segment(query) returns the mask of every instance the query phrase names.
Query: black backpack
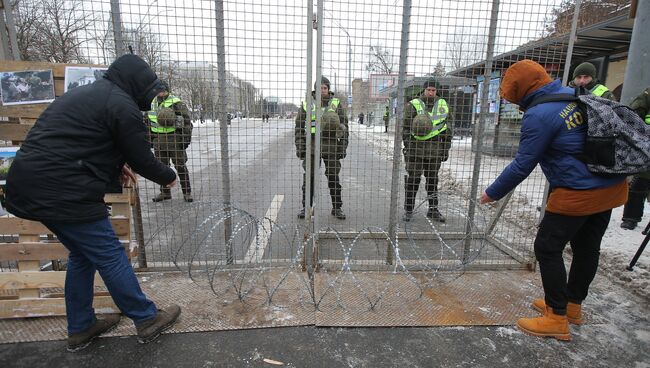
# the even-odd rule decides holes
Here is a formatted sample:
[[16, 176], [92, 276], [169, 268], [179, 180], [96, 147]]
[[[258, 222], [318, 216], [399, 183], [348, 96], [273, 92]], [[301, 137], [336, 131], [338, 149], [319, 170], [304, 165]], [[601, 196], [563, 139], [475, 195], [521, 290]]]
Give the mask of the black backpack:
[[650, 171], [650, 125], [646, 124], [631, 108], [617, 102], [595, 96], [582, 89], [576, 88], [575, 94], [551, 94], [542, 96], [534, 100], [527, 108], [528, 109], [540, 104], [550, 102], [575, 102], [588, 126], [583, 153], [575, 156], [586, 164], [590, 172], [601, 174], [623, 174], [630, 175]]

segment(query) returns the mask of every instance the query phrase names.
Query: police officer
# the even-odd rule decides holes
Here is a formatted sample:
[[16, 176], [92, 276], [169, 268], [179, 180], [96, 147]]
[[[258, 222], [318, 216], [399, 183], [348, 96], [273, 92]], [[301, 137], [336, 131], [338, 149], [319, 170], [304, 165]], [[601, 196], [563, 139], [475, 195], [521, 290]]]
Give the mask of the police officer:
[[599, 82], [596, 76], [597, 72], [595, 66], [588, 62], [583, 62], [576, 67], [573, 73], [573, 80], [569, 84], [570, 87], [583, 87], [593, 95], [611, 100], [615, 100], [614, 94], [605, 86]]
[[[345, 158], [348, 142], [348, 119], [339, 99], [334, 97], [334, 93], [330, 91], [330, 82], [327, 78], [322, 77], [320, 85], [322, 117], [321, 122], [321, 157], [325, 165], [325, 173], [328, 183], [332, 205], [331, 214], [342, 221], [346, 216], [342, 209], [341, 188], [339, 176], [341, 168], [341, 159]], [[315, 104], [309, 109], [304, 101], [295, 121], [295, 135], [296, 155], [301, 159], [305, 174], [302, 187], [302, 208], [298, 214], [301, 219], [305, 217], [305, 210], [306, 152], [306, 137], [304, 124], [307, 116], [307, 111], [311, 110], [311, 157], [313, 164], [310, 174], [311, 182], [311, 195], [310, 202], [313, 202], [314, 188], [314, 173], [317, 162], [314, 158], [314, 153], [316, 130], [316, 119], [317, 113]], [[312, 94], [315, 103], [317, 84], [316, 82]]]
[[[644, 201], [650, 191], [650, 172], [635, 174], [630, 184], [627, 203], [625, 204], [621, 226], [621, 228], [632, 230], [636, 228], [637, 224], [643, 218], [644, 205]], [[650, 125], [650, 87], [648, 87], [631, 102], [630, 107], [644, 120], [646, 124]]]
[[390, 113], [389, 106], [386, 106], [385, 109], [383, 117], [383, 119], [385, 127], [385, 131], [387, 134], [389, 125]]
[[433, 79], [424, 82], [423, 86], [424, 90], [419, 97], [411, 100], [405, 107], [405, 113], [402, 136], [404, 146], [403, 150], [407, 174], [405, 181], [405, 200], [403, 221], [410, 221], [412, 217], [417, 193], [422, 175], [425, 175], [429, 206], [427, 217], [440, 222], [445, 222], [445, 217], [438, 211], [438, 172], [443, 161], [447, 160], [452, 138], [451, 127], [452, 127], [451, 116], [447, 102], [436, 94], [440, 85]]
[[[176, 169], [185, 201], [192, 202], [193, 198], [191, 192], [189, 173], [186, 166], [187, 158], [186, 150], [191, 141], [193, 127], [188, 109], [178, 96], [170, 94], [170, 88], [166, 82], [162, 82], [164, 89], [151, 101], [151, 109], [146, 116], [150, 126], [151, 138], [155, 155], [162, 163], [169, 166], [171, 161]], [[161, 185], [159, 194], [153, 198], [153, 203], [171, 199], [171, 192], [169, 188]]]

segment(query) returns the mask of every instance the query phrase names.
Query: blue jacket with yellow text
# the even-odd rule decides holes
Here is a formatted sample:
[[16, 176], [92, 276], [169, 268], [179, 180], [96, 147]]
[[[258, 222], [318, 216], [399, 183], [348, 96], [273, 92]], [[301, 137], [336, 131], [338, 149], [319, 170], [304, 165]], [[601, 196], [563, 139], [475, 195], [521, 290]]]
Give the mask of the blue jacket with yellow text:
[[[550, 102], [537, 105], [526, 111], [521, 122], [521, 133], [518, 151], [514, 159], [486, 191], [487, 195], [494, 200], [500, 199], [513, 189], [526, 178], [539, 163], [552, 188], [561, 187], [580, 190], [602, 188], [610, 186], [623, 180], [624, 176], [605, 177], [591, 173], [585, 164], [574, 156], [582, 153], [586, 135], [587, 126], [583, 120], [575, 103], [559, 102]], [[556, 80], [525, 96], [519, 106], [524, 111], [536, 98], [549, 94], [566, 93], [571, 94], [575, 92], [572, 88], [562, 87], [560, 80]]]

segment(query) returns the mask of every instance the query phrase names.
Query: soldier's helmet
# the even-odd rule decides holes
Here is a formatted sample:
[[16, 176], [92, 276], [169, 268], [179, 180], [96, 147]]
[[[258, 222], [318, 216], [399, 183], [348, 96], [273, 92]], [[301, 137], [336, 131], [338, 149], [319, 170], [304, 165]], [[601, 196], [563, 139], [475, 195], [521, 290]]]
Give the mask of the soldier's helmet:
[[341, 128], [340, 120], [338, 114], [334, 111], [327, 111], [322, 114], [321, 120], [321, 132], [324, 137], [332, 138], [336, 137], [337, 133]]
[[433, 127], [431, 120], [429, 116], [425, 114], [418, 114], [413, 121], [413, 125], [412, 130], [413, 134], [417, 136], [426, 136], [432, 131]]
[[164, 108], [160, 108], [157, 112], [157, 120], [159, 125], [166, 127], [171, 127], [175, 126], [176, 120], [176, 115], [173, 109], [166, 107], [162, 107]]

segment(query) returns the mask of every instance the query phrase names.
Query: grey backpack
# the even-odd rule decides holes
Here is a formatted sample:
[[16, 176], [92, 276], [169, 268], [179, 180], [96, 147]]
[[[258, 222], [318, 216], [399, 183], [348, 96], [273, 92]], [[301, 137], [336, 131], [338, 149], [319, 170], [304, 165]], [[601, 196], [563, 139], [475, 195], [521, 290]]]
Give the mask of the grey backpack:
[[620, 103], [589, 94], [581, 94], [577, 89], [575, 94], [554, 94], [546, 95], [536, 99], [529, 105], [528, 109], [542, 103], [564, 101], [577, 103], [583, 117], [586, 117], [588, 128], [583, 153], [576, 157], [587, 165], [589, 171], [599, 174], [625, 174], [630, 175], [650, 171], [650, 125], [646, 124], [631, 108]]

